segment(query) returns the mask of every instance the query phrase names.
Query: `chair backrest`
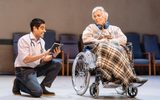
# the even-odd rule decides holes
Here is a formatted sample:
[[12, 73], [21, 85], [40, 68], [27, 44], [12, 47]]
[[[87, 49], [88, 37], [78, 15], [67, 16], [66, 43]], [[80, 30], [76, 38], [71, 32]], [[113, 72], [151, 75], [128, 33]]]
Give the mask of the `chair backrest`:
[[80, 34], [79, 37], [79, 51], [83, 51], [84, 46], [82, 38], [82, 34]]
[[128, 32], [124, 34], [127, 36], [127, 41], [132, 43], [133, 49], [133, 57], [136, 58], [142, 58], [143, 56], [141, 46], [140, 40], [140, 36], [139, 33], [133, 32]]
[[44, 33], [44, 38], [43, 38], [45, 42], [45, 48], [46, 50], [50, 49], [53, 43], [56, 42], [56, 32], [53, 30], [46, 30], [45, 35]]
[[79, 39], [77, 35], [73, 34], [61, 34], [60, 37], [60, 43], [62, 43], [63, 44], [62, 49], [63, 50], [65, 54], [69, 54], [69, 58], [72, 59], [74, 59], [79, 52], [79, 44], [78, 46], [79, 42]]
[[152, 34], [144, 34], [143, 36], [143, 40], [144, 48], [145, 52], [149, 52], [154, 54], [156, 59], [160, 59], [160, 50], [158, 42], [158, 36], [154, 34], [150, 35]]
[[14, 61], [17, 56], [18, 52], [18, 40], [24, 35], [28, 33], [25, 32], [17, 32], [13, 33], [13, 53]]

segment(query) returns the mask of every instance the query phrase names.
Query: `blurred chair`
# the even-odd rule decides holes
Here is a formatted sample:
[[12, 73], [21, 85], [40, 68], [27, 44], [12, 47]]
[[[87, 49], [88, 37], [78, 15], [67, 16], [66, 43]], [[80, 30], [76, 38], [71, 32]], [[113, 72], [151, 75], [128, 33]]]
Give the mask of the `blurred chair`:
[[128, 42], [131, 42], [133, 46], [133, 55], [134, 63], [134, 67], [148, 67], [148, 74], [151, 75], [151, 57], [150, 53], [146, 52], [147, 53], [143, 53], [142, 50], [140, 41], [140, 37], [139, 33], [133, 32], [129, 32], [124, 34], [128, 37], [127, 38]]
[[45, 48], [46, 50], [50, 49], [50, 48], [55, 41], [56, 43], [56, 32], [53, 30], [51, 30], [47, 29], [45, 33], [43, 38], [45, 42]]
[[159, 67], [160, 67], [160, 50], [158, 40], [158, 36], [156, 35], [144, 34], [143, 37], [144, 48], [145, 52], [150, 52], [152, 56], [152, 60], [153, 66], [154, 75], [156, 75], [156, 68]]
[[84, 47], [84, 44], [82, 38], [82, 34], [80, 34], [79, 37], [79, 50], [80, 52], [83, 51]]
[[14, 33], [13, 34], [13, 55], [14, 59], [13, 57], [14, 61], [15, 61], [16, 58], [18, 53], [18, 40], [24, 35], [28, 33], [24, 32], [16, 32]]
[[[56, 32], [53, 30], [48, 30], [50, 29], [46, 30], [45, 35], [44, 33], [44, 38], [43, 38], [45, 42], [45, 48], [46, 50], [50, 49], [53, 43], [56, 42]], [[62, 51], [54, 60], [61, 62], [62, 66], [62, 76], [64, 76], [64, 71], [65, 73], [64, 68], [64, 52]]]
[[79, 42], [79, 37], [77, 35], [73, 34], [61, 34], [60, 37], [60, 43], [62, 43], [63, 44], [62, 49], [64, 51], [65, 59], [66, 57], [67, 69], [67, 75], [69, 75], [70, 67], [69, 69], [69, 65], [71, 62], [72, 64], [76, 56], [79, 52], [79, 44], [78, 46]]

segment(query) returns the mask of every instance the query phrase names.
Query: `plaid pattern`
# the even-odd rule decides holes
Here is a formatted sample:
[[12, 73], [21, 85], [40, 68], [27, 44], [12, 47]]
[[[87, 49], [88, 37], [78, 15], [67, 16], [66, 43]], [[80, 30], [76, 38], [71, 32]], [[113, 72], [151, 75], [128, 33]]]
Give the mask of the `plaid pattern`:
[[131, 80], [136, 77], [135, 76], [133, 73], [132, 69], [131, 69], [129, 60], [127, 54], [124, 49], [120, 46], [118, 46], [112, 43], [99, 43], [97, 47], [96, 47], [94, 51], [97, 57], [96, 66], [101, 68], [106, 72], [105, 79], [106, 77], [109, 81], [111, 79], [111, 75], [114, 75], [114, 77], [121, 80], [124, 85], [128, 85], [130, 80]]

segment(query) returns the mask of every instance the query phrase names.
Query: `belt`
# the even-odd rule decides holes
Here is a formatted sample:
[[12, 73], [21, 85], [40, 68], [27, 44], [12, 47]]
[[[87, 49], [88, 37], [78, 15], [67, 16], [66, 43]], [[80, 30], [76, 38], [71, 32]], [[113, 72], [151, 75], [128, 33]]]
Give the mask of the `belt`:
[[15, 69], [16, 71], [20, 71], [29, 69], [33, 69], [35, 68], [27, 67], [16, 67]]

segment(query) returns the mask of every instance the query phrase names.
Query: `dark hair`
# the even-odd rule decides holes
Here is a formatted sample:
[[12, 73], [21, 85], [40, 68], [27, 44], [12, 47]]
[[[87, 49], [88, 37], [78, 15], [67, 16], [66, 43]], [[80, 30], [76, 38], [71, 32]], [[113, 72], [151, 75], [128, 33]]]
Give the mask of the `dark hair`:
[[42, 24], [45, 24], [45, 21], [42, 19], [38, 18], [34, 18], [30, 23], [30, 27], [32, 32], [33, 30], [34, 25], [36, 28], [40, 28], [38, 27]]

